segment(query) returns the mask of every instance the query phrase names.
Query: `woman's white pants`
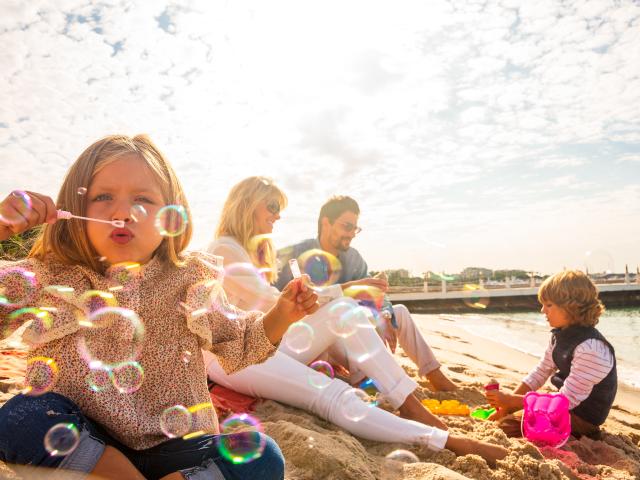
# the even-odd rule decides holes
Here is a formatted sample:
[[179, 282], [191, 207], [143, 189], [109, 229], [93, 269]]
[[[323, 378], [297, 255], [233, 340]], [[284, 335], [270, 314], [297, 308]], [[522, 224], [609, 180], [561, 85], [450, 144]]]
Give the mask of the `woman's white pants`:
[[[247, 395], [275, 400], [313, 413], [362, 438], [377, 441], [425, 444], [435, 450], [443, 448], [448, 436], [448, 432], [413, 421], [400, 418], [384, 410], [370, 406], [360, 399], [350, 385], [338, 379], [332, 379], [306, 366], [326, 351], [339, 352], [347, 359], [349, 369], [357, 369], [373, 379], [376, 386], [393, 407], [398, 408], [418, 385], [409, 378], [385, 347], [370, 321], [370, 314], [351, 299], [342, 298], [326, 304], [314, 314], [303, 319], [313, 330], [311, 346], [303, 351], [293, 351], [290, 345], [301, 345], [291, 335], [308, 334], [308, 329], [298, 332], [291, 330], [286, 333], [277, 352], [263, 363], [252, 366], [230, 375], [225, 374], [212, 353], [204, 352], [207, 374], [214, 382]], [[330, 314], [337, 309], [351, 308], [349, 335], [344, 337], [345, 329], [335, 328], [335, 315]]]

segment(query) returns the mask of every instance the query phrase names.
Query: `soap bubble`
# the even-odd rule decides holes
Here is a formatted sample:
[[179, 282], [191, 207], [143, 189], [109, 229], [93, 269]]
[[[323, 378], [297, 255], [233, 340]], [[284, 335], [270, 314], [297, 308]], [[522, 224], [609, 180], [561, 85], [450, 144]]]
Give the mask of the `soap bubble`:
[[309, 350], [313, 342], [314, 334], [313, 328], [308, 324], [302, 321], [298, 321], [291, 324], [288, 329], [283, 338], [286, 346], [294, 352], [297, 353], [301, 353]]
[[88, 315], [102, 308], [111, 307], [117, 307], [118, 303], [113, 293], [95, 290], [87, 290], [80, 296], [78, 300], [84, 311]]
[[182, 405], [175, 405], [164, 410], [160, 417], [160, 427], [162, 431], [167, 437], [172, 438], [181, 437], [186, 434], [191, 430], [192, 420], [192, 414], [187, 408]]
[[72, 423], [59, 423], [50, 428], [47, 432], [44, 438], [44, 447], [51, 456], [65, 456], [72, 452], [79, 445], [79, 432], [76, 426]]
[[139, 204], [134, 204], [130, 210], [130, 215], [131, 219], [135, 222], [140, 223], [146, 220], [148, 216], [148, 214], [144, 206]]
[[338, 400], [340, 410], [343, 416], [348, 419], [355, 422], [359, 421], [366, 417], [369, 411], [369, 409], [377, 405], [367, 393], [362, 390], [356, 388], [352, 388], [343, 392], [340, 396]]
[[584, 258], [585, 271], [590, 275], [605, 275], [610, 274], [615, 270], [613, 258], [607, 251], [601, 249], [586, 251]]
[[77, 190], [77, 194], [80, 195], [85, 195], [87, 192], [88, 191], [86, 187], [79, 187]]
[[162, 236], [171, 237], [175, 237], [181, 235], [186, 230], [188, 223], [188, 215], [184, 206], [180, 205], [168, 205], [161, 208], [157, 213], [155, 219], [155, 227]]
[[58, 298], [68, 302], [72, 301], [75, 296], [75, 291], [73, 287], [66, 286], [60, 285], [48, 285], [43, 288], [44, 292], [56, 298]]
[[141, 264], [134, 262], [120, 262], [110, 266], [107, 270], [106, 274], [109, 280], [110, 285], [112, 285], [109, 289], [111, 292], [125, 289], [130, 290], [134, 288], [141, 276]]
[[463, 288], [463, 293], [465, 296], [463, 299], [464, 303], [469, 307], [475, 309], [486, 309], [490, 302], [490, 298], [488, 292], [482, 287], [478, 285], [469, 284], [465, 284]]
[[59, 373], [59, 369], [54, 359], [48, 357], [39, 356], [28, 358], [24, 382], [25, 389], [22, 393], [32, 396], [37, 396], [45, 393], [51, 390], [57, 381]]
[[1, 220], [10, 225], [16, 225], [25, 222], [29, 216], [32, 209], [32, 201], [30, 196], [24, 191], [17, 190], [10, 193], [11, 206], [7, 205], [3, 210], [0, 210], [0, 220]]
[[30, 337], [30, 342], [34, 344], [40, 343], [46, 333], [50, 331], [53, 323], [53, 320], [49, 311], [41, 308], [30, 307], [26, 307], [13, 311], [7, 318], [9, 324], [7, 329], [0, 329], [0, 333], [4, 330], [8, 330], [12, 331], [26, 322], [31, 321], [30, 331], [24, 333]]
[[142, 322], [136, 313], [128, 309], [117, 307], [105, 307], [93, 312], [85, 319], [79, 320], [80, 329], [78, 337], [78, 350], [81, 356], [90, 368], [101, 365], [112, 365], [135, 360], [139, 357], [143, 344], [145, 330]]
[[341, 301], [339, 300], [332, 303], [328, 310], [329, 316], [328, 323], [328, 327], [331, 332], [340, 337], [345, 338], [349, 337], [357, 331], [359, 324], [363, 323], [362, 310], [355, 303], [348, 301]]
[[415, 463], [419, 462], [418, 457], [413, 453], [407, 450], [399, 449], [388, 454], [385, 458], [388, 460], [392, 460], [397, 462], [406, 463]]
[[245, 413], [232, 415], [223, 421], [220, 426], [221, 435], [215, 438], [221, 455], [234, 464], [242, 464], [250, 462], [260, 457], [265, 449], [266, 443], [265, 436], [260, 434], [263, 432], [262, 426], [257, 419]]
[[18, 308], [28, 303], [33, 297], [37, 289], [37, 282], [35, 273], [20, 267], [11, 267], [0, 270], [0, 304], [10, 308]]
[[142, 385], [144, 378], [144, 369], [138, 362], [132, 361], [117, 364], [111, 368], [109, 374], [113, 384], [119, 393], [130, 394], [136, 392]]
[[323, 286], [335, 284], [339, 280], [342, 267], [339, 259], [330, 253], [319, 249], [311, 249], [301, 254], [298, 258], [298, 262], [302, 272], [310, 276], [311, 283], [317, 286]]
[[308, 367], [318, 373], [309, 373], [308, 377], [308, 381], [310, 385], [316, 388], [321, 389], [327, 387], [335, 376], [334, 370], [330, 363], [322, 360], [318, 360], [313, 362]]
[[[242, 289], [246, 291], [263, 291], [267, 282], [264, 276], [265, 273], [250, 263], [244, 263], [238, 262], [227, 264], [224, 268], [224, 277], [226, 282], [233, 283], [237, 283], [241, 278]], [[261, 298], [261, 295], [244, 295], [237, 306], [247, 311], [254, 310], [261, 310], [264, 306], [264, 302]]]
[[111, 386], [112, 382], [110, 374], [110, 367], [100, 365], [90, 369], [88, 374], [86, 375], [85, 380], [90, 389], [91, 390], [96, 393], [99, 393], [106, 390]]

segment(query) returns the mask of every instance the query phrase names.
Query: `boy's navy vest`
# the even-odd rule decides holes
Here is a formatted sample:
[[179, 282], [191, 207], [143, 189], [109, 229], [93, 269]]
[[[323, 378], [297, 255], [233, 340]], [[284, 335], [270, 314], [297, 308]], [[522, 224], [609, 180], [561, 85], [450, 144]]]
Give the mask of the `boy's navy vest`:
[[596, 328], [573, 325], [562, 329], [553, 329], [552, 333], [555, 346], [552, 355], [553, 360], [558, 371], [551, 379], [551, 383], [559, 389], [563, 386], [565, 380], [569, 374], [575, 348], [584, 341], [590, 339], [598, 339], [607, 345], [615, 359], [612, 369], [604, 379], [594, 386], [590, 395], [571, 411], [585, 421], [598, 426], [603, 424], [609, 413], [617, 392], [617, 372], [614, 348]]

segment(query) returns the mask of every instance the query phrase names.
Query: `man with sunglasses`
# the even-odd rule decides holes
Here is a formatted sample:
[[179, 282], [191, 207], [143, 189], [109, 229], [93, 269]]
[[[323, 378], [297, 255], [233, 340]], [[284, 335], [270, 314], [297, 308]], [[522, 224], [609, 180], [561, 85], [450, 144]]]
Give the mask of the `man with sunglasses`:
[[[318, 237], [308, 239], [279, 251], [278, 256], [282, 266], [276, 285], [280, 291], [293, 278], [288, 262], [291, 258], [300, 258], [304, 253], [314, 249], [324, 250], [339, 260], [340, 272], [330, 272], [331, 261], [318, 262], [307, 270], [313, 280], [315, 270], [320, 270], [322, 280], [332, 279], [334, 285], [323, 289], [320, 297], [338, 298], [350, 287], [373, 287], [383, 292], [388, 289], [388, 283], [385, 276], [370, 277], [368, 273], [367, 263], [356, 249], [351, 246], [351, 242], [362, 229], [357, 225], [360, 212], [358, 203], [350, 196], [332, 196], [321, 208], [318, 219]], [[378, 332], [394, 354], [398, 343], [418, 367], [420, 376], [425, 376], [436, 390], [452, 390], [457, 387], [440, 370], [440, 364], [417, 327], [407, 308], [403, 305], [392, 305], [385, 296], [379, 316], [380, 324]]]

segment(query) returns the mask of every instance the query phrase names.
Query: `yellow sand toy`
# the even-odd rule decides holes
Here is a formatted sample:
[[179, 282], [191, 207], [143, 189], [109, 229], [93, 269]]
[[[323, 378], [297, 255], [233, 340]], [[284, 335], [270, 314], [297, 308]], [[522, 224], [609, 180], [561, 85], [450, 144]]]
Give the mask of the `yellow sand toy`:
[[422, 404], [432, 413], [439, 415], [453, 415], [468, 416], [470, 413], [470, 409], [468, 405], [462, 404], [457, 400], [444, 400], [441, 402], [436, 399], [423, 399]]

